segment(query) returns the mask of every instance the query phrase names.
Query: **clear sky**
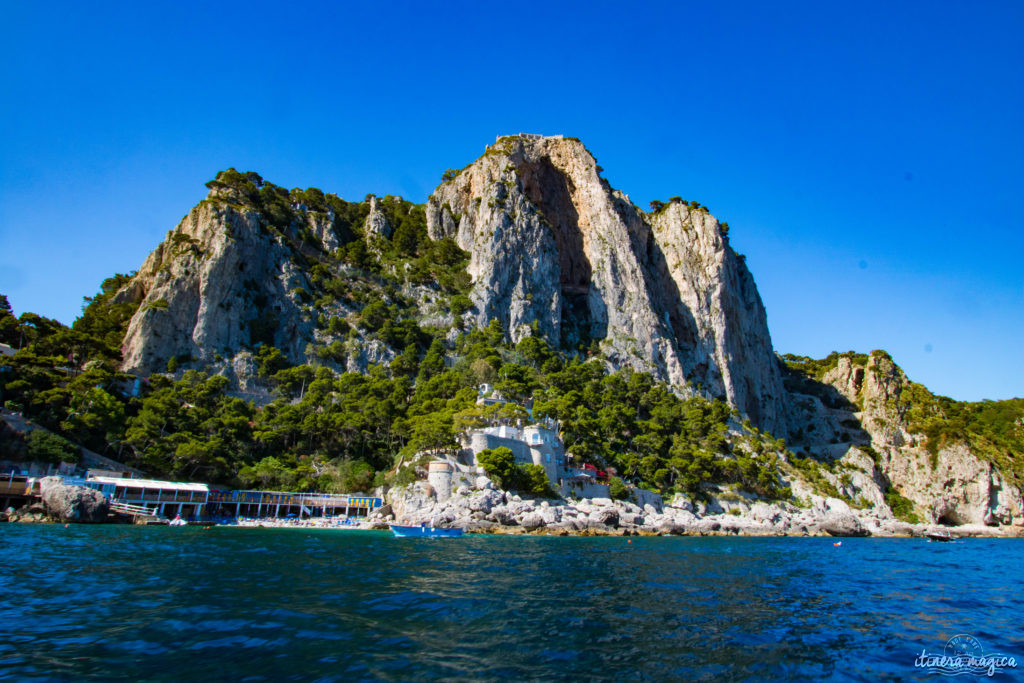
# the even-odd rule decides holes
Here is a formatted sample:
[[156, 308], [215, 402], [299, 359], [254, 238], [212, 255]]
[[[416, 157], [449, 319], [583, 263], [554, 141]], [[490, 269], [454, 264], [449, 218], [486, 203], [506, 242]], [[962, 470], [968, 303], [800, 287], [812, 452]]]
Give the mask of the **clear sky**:
[[225, 167], [254, 170], [283, 187], [315, 186], [353, 200], [371, 192], [424, 201], [445, 169], [472, 162], [498, 134], [525, 132], [579, 136], [598, 158], [608, 179], [641, 206], [675, 195], [699, 201], [731, 226], [731, 240], [756, 276], [776, 350], [820, 357], [834, 350], [885, 348], [914, 380], [963, 401], [1024, 395], [1024, 4], [1018, 1], [659, 3], [592, 2], [493, 3], [31, 2], [0, 0], [0, 288], [18, 313], [31, 311], [70, 323], [105, 276], [133, 270], [205, 193], [204, 183]]

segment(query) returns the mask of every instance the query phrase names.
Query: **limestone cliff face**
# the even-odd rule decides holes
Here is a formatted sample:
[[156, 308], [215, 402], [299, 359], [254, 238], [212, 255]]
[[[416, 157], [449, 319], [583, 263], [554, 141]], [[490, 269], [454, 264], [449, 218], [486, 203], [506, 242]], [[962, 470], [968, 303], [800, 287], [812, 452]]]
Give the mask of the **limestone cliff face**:
[[575, 346], [596, 340], [613, 364], [645, 370], [677, 385], [700, 386], [707, 394], [727, 399], [763, 428], [784, 436], [787, 431], [781, 380], [772, 350], [764, 309], [753, 280], [742, 261], [730, 248], [716, 220], [704, 210], [692, 210], [674, 202], [657, 214], [645, 214], [601, 177], [595, 159], [578, 140], [558, 137], [516, 136], [501, 138], [480, 159], [434, 191], [427, 205], [428, 230], [432, 238], [453, 237], [470, 255], [479, 324], [496, 317], [519, 339], [534, 320], [543, 335], [556, 344]]
[[[129, 325], [123, 346], [124, 370], [143, 373], [162, 370], [171, 356], [190, 356], [208, 364], [219, 354], [227, 358], [260, 340], [274, 344], [295, 360], [300, 358], [314, 327], [308, 314], [302, 313], [295, 289], [308, 286], [307, 277], [293, 259], [293, 250], [261, 225], [259, 214], [239, 209], [217, 200], [217, 192], [193, 209], [144, 262], [131, 284], [120, 296], [142, 301], [139, 309]], [[334, 238], [314, 213], [310, 231]]]
[[874, 464], [866, 463], [862, 467], [874, 475], [884, 488], [892, 487], [914, 503], [926, 521], [953, 524], [1019, 524], [1024, 516], [1021, 491], [992, 463], [980, 457], [966, 443], [954, 442], [937, 449], [934, 455], [926, 448], [926, 436], [911, 432], [906, 416], [906, 401], [900, 401], [909, 383], [904, 373], [887, 355], [875, 352], [862, 364], [853, 362], [850, 358], [840, 357], [837, 366], [824, 375], [822, 382], [833, 393], [815, 397], [794, 390], [792, 406], [794, 423], [802, 426], [801, 440], [813, 451], [831, 458], [843, 457], [861, 447], [870, 446], [878, 456]]

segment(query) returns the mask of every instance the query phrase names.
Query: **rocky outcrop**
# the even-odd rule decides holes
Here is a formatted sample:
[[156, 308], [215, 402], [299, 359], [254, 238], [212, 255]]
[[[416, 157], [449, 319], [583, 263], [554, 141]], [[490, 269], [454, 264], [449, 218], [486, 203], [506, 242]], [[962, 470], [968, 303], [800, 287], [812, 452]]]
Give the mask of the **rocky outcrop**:
[[[955, 441], [929, 451], [926, 436], [912, 431], [906, 417], [911, 400], [903, 395], [911, 386], [906, 376], [886, 353], [875, 351], [862, 362], [841, 355], [836, 366], [825, 374], [820, 383], [804, 381], [802, 390], [793, 387], [791, 405], [793, 424], [801, 427], [801, 434], [792, 443], [794, 449], [804, 449], [826, 459], [842, 459], [854, 463], [853, 470], [874, 481], [879, 492], [895, 491], [912, 502], [919, 517], [925, 522], [949, 525], [1007, 525], [1024, 523], [1021, 491], [992, 463], [978, 456], [965, 442]], [[871, 504], [884, 506], [875, 493], [871, 495]], [[874, 455], [870, 463], [865, 454], [869, 451]], [[861, 490], [870, 491], [872, 487], [864, 485]]]
[[438, 188], [428, 201], [427, 218], [431, 238], [452, 237], [471, 254], [470, 270], [479, 324], [498, 318], [517, 340], [533, 325], [551, 342], [572, 347], [597, 341], [613, 365], [639, 368], [678, 385], [700, 386], [707, 394], [728, 400], [761, 427], [783, 436], [786, 432], [784, 396], [760, 297], [742, 259], [732, 251], [718, 222], [705, 211], [673, 202], [657, 213], [645, 214], [604, 180], [594, 158], [578, 140], [563, 137], [515, 136], [500, 138], [485, 155]]
[[109, 503], [103, 493], [86, 487], [65, 485], [61, 477], [47, 477], [39, 481], [42, 500], [48, 515], [57, 521], [68, 522], [95, 523], [105, 521], [109, 508]]
[[275, 345], [295, 361], [301, 360], [314, 328], [312, 316], [301, 309], [300, 293], [309, 287], [307, 276], [294, 257], [294, 250], [278, 235], [266, 228], [258, 213], [220, 202], [215, 189], [210, 198], [194, 208], [145, 261], [130, 285], [118, 296], [142, 302], [129, 324], [123, 346], [123, 366], [126, 371], [146, 374], [164, 369], [172, 356], [211, 364], [217, 356], [231, 357], [238, 351], [263, 341]]
[[370, 207], [368, 214], [363, 225], [363, 230], [367, 239], [378, 238], [388, 239], [392, 236], [393, 229], [385, 214], [381, 209], [379, 204], [380, 200], [375, 195], [370, 195], [369, 199]]

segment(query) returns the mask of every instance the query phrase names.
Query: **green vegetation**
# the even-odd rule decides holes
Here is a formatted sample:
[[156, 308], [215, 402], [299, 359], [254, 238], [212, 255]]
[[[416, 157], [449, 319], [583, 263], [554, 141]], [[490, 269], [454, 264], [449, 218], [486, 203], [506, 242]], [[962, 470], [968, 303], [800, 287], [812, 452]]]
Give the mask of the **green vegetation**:
[[28, 455], [35, 460], [55, 464], [63, 462], [76, 463], [80, 460], [81, 454], [80, 449], [66, 439], [56, 434], [42, 430], [34, 430], [27, 435]]
[[[459, 431], [495, 419], [523, 419], [523, 409], [512, 405], [487, 411], [475, 405], [477, 385], [490, 382], [507, 397], [525, 404], [532, 398], [534, 416], [558, 419], [566, 446], [577, 464], [589, 463], [611, 472], [614, 496], [626, 496], [631, 485], [704, 497], [713, 486], [726, 485], [770, 497], [789, 497], [779, 478], [785, 444], [748, 426], [740, 429], [726, 403], [701, 397], [683, 398], [649, 375], [625, 370], [609, 373], [592, 339], [593, 360], [554, 348], [537, 336], [527, 337], [513, 345], [497, 320], [452, 339], [448, 330], [421, 326], [425, 298], [433, 300], [431, 314], [450, 313], [457, 317], [470, 310], [468, 256], [452, 239], [429, 240], [424, 207], [390, 195], [375, 201], [394, 231], [390, 238], [362, 234], [371, 198], [352, 203], [314, 188], [288, 190], [264, 181], [258, 174], [227, 169], [208, 184], [218, 210], [255, 212], [263, 233], [289, 247], [306, 280], [288, 285], [292, 300], [318, 327], [317, 342], [307, 349], [311, 364], [294, 365], [280, 348], [280, 320], [264, 284], [250, 279], [240, 283], [259, 315], [243, 322], [259, 377], [276, 395], [271, 403], [260, 407], [230, 394], [227, 379], [197, 371], [190, 356], [160, 359], [180, 380], [155, 374], [135, 393], [135, 378], [118, 372], [124, 330], [136, 309], [128, 274], [106, 280], [71, 328], [29, 313], [15, 319], [6, 299], [0, 298], [0, 340], [22, 349], [12, 358], [0, 358], [0, 399], [23, 407], [28, 417], [80, 444], [160, 476], [286, 490], [364, 491], [386, 482], [405, 483], [415, 470], [406, 464], [422, 451], [456, 447]], [[516, 464], [495, 474], [508, 485], [532, 495], [550, 495], [543, 467]], [[365, 375], [340, 371], [372, 339], [384, 343], [392, 362], [369, 367]], [[309, 213], [320, 214], [340, 246], [328, 254], [309, 233]], [[166, 245], [171, 252], [200, 256], [195, 240], [179, 234]], [[158, 300], [148, 305], [157, 310], [174, 305]], [[491, 465], [501, 470], [500, 456]]]
[[611, 477], [609, 481], [609, 495], [614, 500], [625, 500], [629, 498], [629, 489], [620, 477]]
[[903, 496], [896, 489], [891, 489], [885, 493], [885, 501], [892, 511], [895, 516], [902, 521], [912, 524], [919, 524], [921, 520], [914, 510], [913, 502]]
[[813, 380], [821, 381], [828, 372], [837, 367], [840, 358], [849, 358], [854, 365], [865, 366], [869, 358], [868, 354], [861, 354], [851, 351], [841, 353], [833, 351], [824, 359], [816, 360], [806, 356], [800, 356], [792, 354], [784, 354], [782, 357], [787, 367]]
[[539, 465], [516, 463], [513, 452], [504, 446], [493, 449], [484, 449], [478, 456], [478, 462], [497, 485], [506, 489], [542, 497], [555, 497], [550, 487], [547, 476], [543, 467]]
[[[673, 204], [678, 204], [688, 208], [692, 211], [700, 211], [706, 213], [710, 212], [708, 208], [695, 201], [687, 201], [678, 196], [673, 196], [666, 202], [658, 200], [652, 200], [649, 204], [651, 212], [656, 214], [660, 213]], [[725, 231], [729, 230], [726, 225]]]
[[[818, 382], [831, 370], [837, 367], [840, 358], [849, 358], [852, 364], [887, 380], [891, 386], [886, 407], [894, 419], [902, 420], [909, 432], [926, 436], [925, 446], [931, 457], [931, 466], [936, 467], [939, 450], [958, 443], [968, 446], [977, 456], [992, 462], [1017, 485], [1024, 484], [1024, 399], [1018, 398], [999, 401], [962, 402], [934, 394], [922, 385], [908, 380], [889, 354], [881, 350], [876, 350], [867, 355], [850, 351], [843, 353], [834, 352], [819, 360], [788, 354], [782, 357], [786, 367], [799, 376]], [[877, 454], [869, 450], [869, 454], [877, 461]], [[822, 396], [828, 403], [828, 396]]]
[[[455, 447], [457, 432], [493, 419], [523, 419], [523, 409], [515, 405], [484, 409], [474, 404], [479, 383], [493, 383], [505, 396], [523, 402], [534, 396], [534, 415], [560, 419], [567, 448], [580, 462], [614, 470], [622, 481], [666, 492], [684, 491], [700, 497], [710, 484], [727, 483], [769, 496], [788, 497], [778, 478], [781, 442], [752, 430], [739, 438], [728, 429], [733, 412], [724, 403], [700, 398], [683, 399], [648, 375], [625, 370], [609, 374], [600, 358], [585, 363], [577, 356], [566, 357], [538, 337], [526, 337], [513, 347], [498, 322], [461, 334], [452, 347], [419, 328], [401, 298], [376, 279], [364, 293], [387, 297], [393, 304], [369, 297], [354, 322], [362, 329], [403, 349], [389, 366], [372, 366], [367, 374], [339, 373], [327, 366], [291, 365], [281, 351], [265, 342], [255, 353], [259, 375], [277, 392], [278, 398], [262, 408], [230, 395], [226, 378], [187, 369], [179, 380], [153, 375], [139, 397], [130, 396], [134, 378], [116, 372], [107, 357], [115, 351], [83, 334], [34, 317], [38, 325], [24, 329], [28, 348], [0, 362], [0, 398], [22, 405], [30, 418], [91, 448], [160, 476], [245, 486], [264, 485], [285, 490], [365, 490], [386, 481], [408, 479], [408, 468], [395, 468], [420, 451]], [[550, 495], [542, 467], [523, 465], [504, 475], [513, 487], [532, 495]], [[120, 323], [123, 311], [94, 302], [88, 312], [93, 329], [108, 330]], [[343, 341], [324, 346], [325, 355], [346, 354]], [[75, 356], [71, 367], [61, 370], [70, 352]], [[20, 325], [8, 326], [7, 334], [23, 332]], [[94, 355], [76, 355], [76, 344]]]

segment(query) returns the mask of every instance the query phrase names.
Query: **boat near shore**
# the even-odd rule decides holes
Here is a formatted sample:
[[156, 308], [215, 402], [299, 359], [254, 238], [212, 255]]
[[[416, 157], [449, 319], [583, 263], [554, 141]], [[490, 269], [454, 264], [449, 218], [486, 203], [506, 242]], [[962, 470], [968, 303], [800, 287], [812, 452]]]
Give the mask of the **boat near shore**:
[[464, 534], [464, 529], [459, 527], [449, 528], [443, 528], [421, 525], [406, 525], [390, 524], [390, 528], [395, 537], [422, 538], [451, 538], [460, 537]]

